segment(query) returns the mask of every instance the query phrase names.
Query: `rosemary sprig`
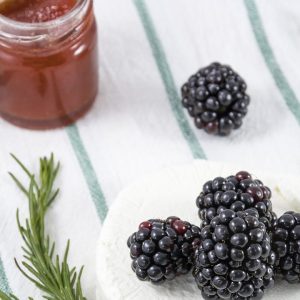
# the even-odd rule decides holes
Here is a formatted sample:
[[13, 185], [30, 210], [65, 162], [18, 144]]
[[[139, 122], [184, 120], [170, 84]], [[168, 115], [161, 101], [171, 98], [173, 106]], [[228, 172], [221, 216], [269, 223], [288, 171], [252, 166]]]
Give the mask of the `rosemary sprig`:
[[[11, 294], [7, 295], [3, 292], [0, 290], [0, 299], [3, 300], [13, 300], [11, 299], [15, 300], [19, 300], [17, 297]], [[29, 300], [33, 300], [30, 296], [29, 299]]]
[[[85, 300], [81, 286], [81, 279], [83, 267], [77, 273], [76, 267], [70, 268], [68, 264], [68, 257], [70, 245], [69, 240], [62, 261], [58, 255], [54, 255], [55, 251], [55, 243], [50, 241], [50, 237], [45, 232], [45, 216], [47, 211], [59, 193], [59, 189], [53, 187], [59, 168], [59, 163], [55, 164], [53, 155], [49, 158], [40, 158], [40, 166], [39, 181], [36, 180], [34, 174], [31, 174], [27, 168], [13, 155], [11, 155], [27, 175], [29, 179], [29, 186], [27, 189], [11, 172], [10, 175], [14, 181], [28, 199], [29, 205], [29, 217], [22, 226], [18, 209], [16, 214], [18, 227], [24, 243], [22, 249], [24, 253], [21, 265], [15, 260], [17, 266], [24, 276], [36, 285], [43, 293], [43, 298], [50, 300]], [[7, 300], [19, 300], [15, 295], [7, 295], [0, 291], [0, 299]], [[29, 300], [34, 300], [30, 297]]]

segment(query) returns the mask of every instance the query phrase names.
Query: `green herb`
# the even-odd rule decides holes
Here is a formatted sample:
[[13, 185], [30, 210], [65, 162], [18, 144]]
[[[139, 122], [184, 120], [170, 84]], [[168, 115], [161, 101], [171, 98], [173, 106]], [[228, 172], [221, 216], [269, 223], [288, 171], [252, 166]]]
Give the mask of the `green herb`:
[[[29, 187], [25, 188], [23, 184], [10, 172], [10, 175], [18, 186], [28, 199], [29, 203], [29, 216], [24, 225], [21, 224], [18, 209], [17, 214], [17, 224], [25, 245], [22, 249], [24, 253], [21, 265], [15, 260], [17, 266], [24, 276], [36, 285], [43, 293], [43, 298], [50, 300], [87, 300], [83, 295], [81, 284], [82, 267], [78, 274], [75, 268], [70, 268], [68, 264], [68, 257], [70, 242], [68, 241], [62, 261], [55, 253], [55, 243], [51, 242], [49, 237], [45, 232], [45, 217], [46, 213], [60, 191], [53, 188], [54, 183], [59, 169], [59, 164], [55, 164], [53, 155], [49, 158], [40, 158], [40, 166], [39, 181], [36, 180], [34, 174], [31, 174], [25, 166], [13, 155], [12, 155], [15, 160], [27, 175], [29, 179]], [[7, 295], [0, 291], [0, 299], [7, 300], [19, 300], [15, 295]]]
[[[11, 299], [19, 300], [17, 297], [11, 294], [9, 296], [4, 293], [0, 290], [0, 299], [5, 300], [13, 300]], [[30, 296], [29, 299], [29, 300], [33, 300]]]

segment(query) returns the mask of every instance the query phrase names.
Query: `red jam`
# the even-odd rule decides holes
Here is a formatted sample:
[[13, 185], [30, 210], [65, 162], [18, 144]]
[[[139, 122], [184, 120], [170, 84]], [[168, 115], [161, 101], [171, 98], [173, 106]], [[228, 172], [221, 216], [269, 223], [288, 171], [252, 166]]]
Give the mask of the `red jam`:
[[69, 12], [76, 4], [76, 0], [28, 0], [25, 2], [19, 0], [20, 2], [14, 6], [6, 9], [2, 14], [11, 19], [22, 22], [31, 23], [37, 23], [50, 21], [62, 16]]
[[[21, 5], [8, 6], [1, 10], [0, 5], [0, 13], [13, 20], [30, 23], [31, 28], [13, 22], [9, 24], [8, 33], [14, 32], [14, 38], [7, 38], [6, 29], [7, 21], [2, 21], [0, 17], [0, 116], [12, 123], [22, 127], [34, 129], [45, 129], [63, 126], [73, 123], [89, 109], [95, 100], [98, 89], [98, 70], [97, 31], [93, 10], [92, 0], [5, 0], [9, 3], [13, 1]], [[72, 11], [67, 20], [61, 18], [59, 26], [53, 25], [52, 21], [66, 14]], [[75, 4], [84, 6], [76, 10]], [[44, 23], [48, 25], [42, 27], [38, 27]], [[34, 38], [41, 35], [42, 39]]]

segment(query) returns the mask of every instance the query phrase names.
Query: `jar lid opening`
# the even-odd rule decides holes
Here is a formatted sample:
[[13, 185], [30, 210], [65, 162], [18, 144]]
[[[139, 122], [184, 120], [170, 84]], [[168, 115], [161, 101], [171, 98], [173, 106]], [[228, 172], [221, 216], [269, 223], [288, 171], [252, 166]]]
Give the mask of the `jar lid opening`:
[[62, 34], [62, 32], [69, 28], [70, 30], [74, 25], [76, 23], [80, 23], [87, 11], [92, 0], [77, 0], [75, 5], [70, 11], [63, 15], [53, 20], [42, 22], [32, 23], [17, 21], [5, 16], [0, 14], [0, 39], [15, 39], [27, 41], [36, 40], [43, 36], [48, 35], [56, 36]]

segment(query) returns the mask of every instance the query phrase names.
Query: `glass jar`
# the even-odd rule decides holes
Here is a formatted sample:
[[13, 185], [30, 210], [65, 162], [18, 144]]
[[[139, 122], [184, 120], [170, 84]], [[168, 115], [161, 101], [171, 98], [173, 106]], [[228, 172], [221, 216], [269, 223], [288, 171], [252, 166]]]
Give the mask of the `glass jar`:
[[63, 16], [51, 21], [40, 23], [22, 23], [0, 15], [0, 116], [12, 123], [19, 126], [34, 129], [45, 129], [59, 127], [73, 123], [89, 109], [93, 103], [97, 94], [98, 86], [98, 66], [97, 31], [92, 0], [78, 0], [73, 9]]

